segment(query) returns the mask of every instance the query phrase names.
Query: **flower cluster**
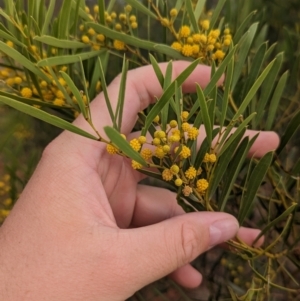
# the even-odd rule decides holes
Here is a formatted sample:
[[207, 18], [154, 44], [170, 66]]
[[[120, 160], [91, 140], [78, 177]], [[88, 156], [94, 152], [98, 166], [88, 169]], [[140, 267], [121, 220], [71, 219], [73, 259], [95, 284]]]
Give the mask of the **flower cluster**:
[[[176, 39], [170, 46], [187, 57], [199, 58], [203, 61], [208, 61], [215, 60], [220, 62], [224, 59], [226, 51], [231, 43], [232, 39], [229, 28], [224, 28], [223, 33], [218, 29], [210, 29], [210, 21], [207, 19], [203, 20], [199, 20], [199, 32], [195, 32], [191, 29], [190, 25], [185, 25], [181, 26], [177, 32], [174, 32]], [[173, 22], [165, 18], [162, 22], [163, 25], [170, 28], [173, 32], [174, 31]], [[177, 15], [174, 8], [170, 12], [170, 16], [173, 17]]]
[[[193, 150], [192, 145], [199, 135], [199, 129], [193, 126], [188, 123], [189, 112], [183, 110], [180, 120], [170, 120], [167, 126], [166, 130], [158, 129], [154, 132], [152, 136], [140, 136], [129, 141], [130, 146], [134, 151], [139, 152], [143, 159], [148, 163], [148, 167], [157, 169], [160, 173], [162, 180], [170, 183], [182, 190], [183, 196], [188, 196], [192, 193], [202, 196], [207, 190], [209, 183], [206, 177], [207, 173], [205, 169], [209, 169], [217, 160], [215, 153], [207, 154], [203, 160], [203, 167], [195, 167], [192, 160]], [[112, 155], [117, 154], [122, 154], [122, 151], [112, 144], [107, 144], [107, 152]], [[132, 159], [131, 164], [133, 169], [141, 170], [146, 168]], [[155, 124], [159, 124], [159, 115], [155, 119]]]

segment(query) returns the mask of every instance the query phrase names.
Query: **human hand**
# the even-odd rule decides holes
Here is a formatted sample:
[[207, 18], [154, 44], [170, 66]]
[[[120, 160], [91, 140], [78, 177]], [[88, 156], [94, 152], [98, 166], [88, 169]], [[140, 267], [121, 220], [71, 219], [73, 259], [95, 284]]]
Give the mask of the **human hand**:
[[[195, 287], [201, 283], [201, 275], [188, 264], [200, 254], [212, 247], [234, 237], [238, 230], [238, 224], [235, 218], [228, 214], [207, 212], [184, 214], [182, 209], [176, 204], [175, 194], [167, 190], [137, 184], [144, 177], [132, 169], [130, 162], [122, 157], [109, 155], [106, 151], [105, 145], [67, 132], [64, 132], [47, 147], [35, 172], [11, 213], [0, 230], [0, 292], [1, 300], [106, 300], [124, 300], [144, 286], [170, 273], [174, 280], [187, 287]], [[163, 92], [150, 65], [128, 72], [122, 132], [130, 137], [138, 112], [144, 109]], [[91, 105], [94, 125], [104, 137], [103, 127], [111, 123], [104, 99], [101, 93]], [[278, 144], [277, 134], [270, 132], [261, 132], [250, 152], [259, 157], [268, 151], [276, 148]], [[209, 82], [210, 68], [203, 66], [198, 66], [183, 86], [185, 92], [195, 91], [195, 81], [203, 87]], [[116, 78], [109, 87], [109, 95], [114, 107], [117, 101], [120, 78]], [[252, 243], [258, 231], [241, 228], [238, 233], [245, 241]], [[187, 62], [173, 62], [173, 75], [179, 74], [187, 66]], [[87, 131], [91, 130], [81, 115], [74, 123]], [[248, 136], [253, 136], [256, 132], [248, 131]], [[166, 64], [161, 64], [161, 68], [165, 70]]]

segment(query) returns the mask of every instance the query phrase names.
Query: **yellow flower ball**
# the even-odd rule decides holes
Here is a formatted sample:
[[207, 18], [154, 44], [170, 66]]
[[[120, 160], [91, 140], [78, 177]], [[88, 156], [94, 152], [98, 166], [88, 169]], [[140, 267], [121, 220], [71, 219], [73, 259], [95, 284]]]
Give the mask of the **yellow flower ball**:
[[147, 148], [143, 148], [145, 149], [142, 149], [141, 153], [140, 153], [142, 157], [146, 160], [148, 160], [152, 158], [153, 154], [151, 150]]
[[178, 178], [177, 178], [174, 183], [175, 183], [176, 186], [180, 187], [183, 183], [182, 179]]
[[164, 169], [162, 173], [162, 176], [163, 180], [167, 181], [171, 181], [173, 178], [173, 173], [169, 170], [171, 169]]
[[161, 24], [166, 27], [168, 27], [170, 25], [170, 21], [166, 18], [162, 18], [161, 20]]
[[200, 49], [199, 45], [195, 44], [191, 46], [193, 47], [192, 48], [193, 54], [197, 55], [199, 53]]
[[198, 136], [199, 132], [199, 131], [196, 127], [192, 127], [188, 129], [188, 133], [186, 134], [188, 134], [188, 138], [191, 140], [196, 140]]
[[14, 78], [14, 83], [17, 84], [21, 84], [23, 80], [22, 79], [22, 78], [18, 76]]
[[93, 28], [89, 28], [87, 32], [90, 36], [94, 36], [96, 33], [94, 29]]
[[185, 158], [185, 159], [191, 156], [191, 151], [189, 147], [188, 149], [188, 147], [184, 145], [182, 148], [181, 153], [180, 151], [180, 156], [181, 158]]
[[184, 44], [181, 50], [181, 53], [185, 56], [187, 57], [192, 56], [193, 52], [193, 48], [192, 46], [188, 44]]
[[180, 28], [179, 32], [179, 36], [183, 38], [186, 38], [190, 35], [191, 31], [189, 26], [185, 25], [184, 25]]
[[23, 97], [27, 98], [31, 98], [33, 93], [32, 94], [32, 90], [30, 88], [26, 87], [22, 88], [21, 92], [20, 92]]
[[139, 151], [141, 149], [141, 145], [139, 141], [137, 140], [139, 139], [134, 139], [136, 138], [132, 139], [129, 143], [132, 148], [136, 151]]
[[215, 58], [219, 60], [222, 60], [224, 58], [225, 54], [222, 50], [217, 50], [214, 54]]
[[185, 175], [187, 179], [191, 180], [195, 178], [197, 174], [197, 173], [196, 169], [192, 166], [190, 167], [185, 171]]
[[53, 104], [57, 106], [61, 106], [65, 105], [65, 103], [64, 99], [59, 98], [55, 98], [55, 101], [54, 99]]
[[87, 35], [83, 35], [81, 39], [83, 43], [88, 44], [90, 41], [89, 37]]
[[114, 40], [113, 44], [115, 49], [119, 50], [123, 50], [127, 49], [125, 47], [125, 43], [119, 40]]
[[135, 15], [131, 15], [129, 18], [129, 21], [132, 22], [136, 22], [136, 16]]
[[142, 167], [142, 165], [136, 161], [134, 160], [132, 160], [131, 164], [133, 169], [137, 170], [135, 169], [141, 169]]
[[201, 193], [205, 192], [207, 189], [209, 185], [208, 181], [205, 179], [201, 179], [199, 180], [198, 180], [196, 184], [197, 188], [197, 190]]
[[178, 14], [178, 12], [176, 8], [172, 8], [170, 11], [170, 16], [172, 17], [176, 17]]
[[142, 144], [146, 143], [147, 140], [145, 136], [139, 136], [138, 139], [139, 143]]
[[189, 113], [188, 111], [183, 111], [181, 114], [182, 120], [185, 121], [188, 119]]
[[172, 48], [178, 51], [181, 51], [182, 49], [182, 45], [178, 42], [173, 42], [171, 45]]
[[121, 31], [122, 27], [123, 26], [119, 23], [116, 23], [115, 26], [115, 28], [117, 31]]
[[162, 146], [157, 146], [154, 153], [156, 157], [161, 158], [159, 159], [163, 159], [165, 155], [165, 153]]
[[209, 29], [210, 24], [209, 20], [204, 20], [200, 22], [200, 24], [202, 28], [202, 29], [207, 30]]
[[138, 23], [136, 22], [132, 22], [131, 24], [131, 28], [134, 29], [136, 29], [138, 27]]
[[116, 154], [117, 152], [118, 154], [118, 149], [114, 146], [111, 144], [107, 144], [106, 147], [107, 152], [112, 155]]
[[171, 128], [176, 128], [178, 124], [176, 120], [171, 120], [169, 124]]
[[182, 127], [181, 127], [184, 132], [188, 132], [190, 128], [190, 124], [186, 122], [183, 122], [182, 125]]
[[98, 5], [94, 5], [93, 9], [94, 13], [99, 13], [99, 6]]
[[178, 165], [174, 164], [170, 167], [170, 170], [174, 175], [179, 173], [179, 169], [180, 170]]
[[153, 120], [153, 122], [158, 123], [160, 120], [160, 118], [158, 114]]
[[100, 42], [104, 42], [105, 40], [105, 36], [102, 34], [97, 34], [96, 39]]

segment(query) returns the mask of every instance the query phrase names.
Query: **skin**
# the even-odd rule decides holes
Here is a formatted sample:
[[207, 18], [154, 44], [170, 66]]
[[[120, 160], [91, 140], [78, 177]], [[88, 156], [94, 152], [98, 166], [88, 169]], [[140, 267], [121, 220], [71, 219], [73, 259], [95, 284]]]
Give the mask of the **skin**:
[[[119, 156], [112, 156], [107, 153], [104, 144], [81, 137], [68, 132], [64, 132], [46, 148], [32, 177], [14, 208], [0, 230], [0, 300], [87, 300], [124, 300], [149, 283], [168, 275], [180, 284], [187, 287], [196, 287], [201, 283], [202, 275], [188, 264], [199, 255], [212, 247], [238, 235], [250, 244], [258, 234], [258, 230], [239, 228], [236, 218], [228, 214], [206, 212], [185, 214], [177, 204], [173, 193], [164, 189], [145, 186], [137, 183], [144, 177], [132, 169], [129, 161]], [[150, 65], [133, 70], [128, 73], [122, 132], [129, 135], [135, 123], [137, 112], [144, 109], [163, 93]], [[101, 93], [92, 104], [93, 122], [100, 133], [104, 136], [103, 127], [112, 123], [106, 108], [104, 97]], [[272, 132], [261, 132], [250, 152], [258, 157], [278, 146], [278, 136]], [[191, 92], [195, 90], [195, 81], [203, 87], [209, 82], [210, 68], [199, 65], [183, 85], [184, 92]], [[116, 106], [120, 76], [110, 84], [109, 93], [112, 105]], [[188, 66], [187, 62], [173, 62], [174, 78]], [[80, 115], [74, 123], [88, 132], [92, 132], [88, 125]], [[256, 132], [249, 131], [246, 135], [253, 136]], [[166, 64], [161, 64], [161, 69], [165, 70]]]

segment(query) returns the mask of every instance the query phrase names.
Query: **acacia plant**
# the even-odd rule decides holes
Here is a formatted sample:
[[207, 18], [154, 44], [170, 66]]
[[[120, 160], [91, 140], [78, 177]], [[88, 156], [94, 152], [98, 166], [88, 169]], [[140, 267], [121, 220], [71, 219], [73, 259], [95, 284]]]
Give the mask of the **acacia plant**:
[[[229, 251], [241, 261], [245, 267], [239, 269], [245, 276], [245, 282], [236, 277], [225, 280], [223, 284], [229, 289], [222, 295], [237, 300], [265, 300], [276, 293], [292, 299], [299, 293], [299, 273], [300, 269], [299, 248], [299, 182], [300, 160], [289, 171], [279, 158], [299, 126], [300, 111], [296, 112], [283, 128], [281, 143], [276, 152], [269, 152], [259, 160], [247, 157], [247, 153], [257, 137], [250, 139], [244, 135], [247, 128], [260, 130], [273, 128], [278, 119], [277, 114], [288, 78], [288, 72], [282, 72], [283, 53], [274, 54], [275, 45], [269, 45], [260, 32], [260, 24], [253, 21], [255, 13], [251, 12], [239, 23], [233, 22], [227, 7], [233, 1], [221, 0], [211, 10], [207, 10], [206, 0], [178, 0], [173, 2], [126, 0], [127, 4], [123, 7], [111, 0], [107, 6], [103, 0], [99, 0], [93, 7], [86, 6], [84, 0], [63, 0], [58, 15], [54, 14], [56, 0], [50, 0], [46, 7], [45, 1], [28, 1], [26, 8], [23, 0], [5, 0], [5, 8], [1, 10], [0, 39], [1, 67], [0, 102], [17, 110], [60, 128], [106, 144], [107, 152], [113, 156], [123, 156], [130, 160], [133, 168], [155, 180], [155, 185], [161, 185], [176, 192], [178, 202], [186, 212], [195, 211], [226, 211], [236, 215], [240, 225], [249, 225], [251, 216], [262, 230], [256, 241], [264, 234], [266, 243], [261, 247], [249, 246], [239, 239], [228, 241]], [[140, 136], [128, 141], [121, 131], [127, 70], [151, 64], [164, 93], [150, 108], [138, 114], [134, 131], [140, 131]], [[90, 103], [101, 90], [104, 95], [113, 125], [105, 128], [106, 137], [101, 136], [92, 121]], [[199, 63], [212, 66], [210, 83], [203, 89], [197, 84], [197, 92], [193, 94], [182, 93], [182, 84]], [[4, 174], [0, 181], [1, 217], [7, 216], [17, 196], [10, 197], [9, 174]], [[121, 76], [117, 108], [113, 111], [107, 92], [107, 83], [120, 72]], [[191, 63], [177, 78], [171, 79], [173, 60], [186, 60]], [[71, 123], [80, 113], [95, 132], [91, 135]], [[202, 145], [197, 147], [197, 138], [201, 131], [207, 133]], [[158, 62], [169, 61], [165, 74], [160, 70]], [[224, 85], [217, 87], [217, 83], [225, 73]], [[223, 265], [228, 266], [228, 258], [219, 259]]]

